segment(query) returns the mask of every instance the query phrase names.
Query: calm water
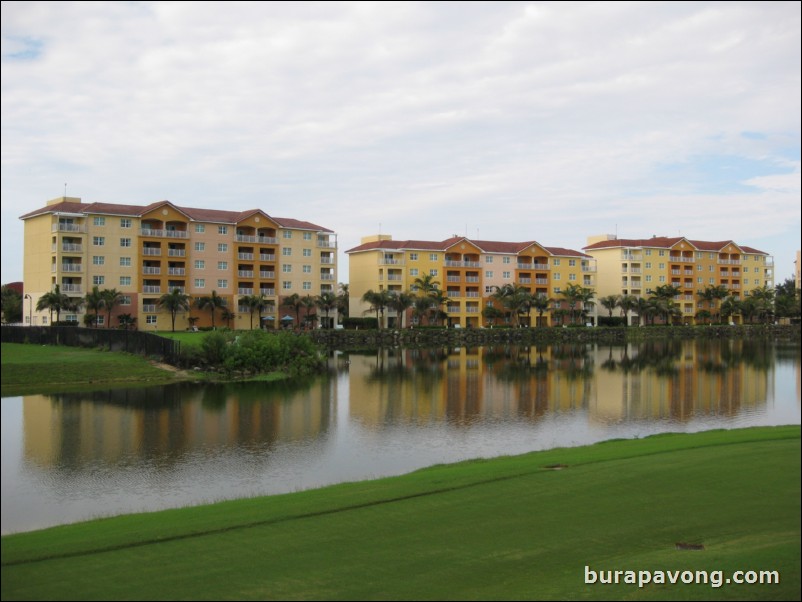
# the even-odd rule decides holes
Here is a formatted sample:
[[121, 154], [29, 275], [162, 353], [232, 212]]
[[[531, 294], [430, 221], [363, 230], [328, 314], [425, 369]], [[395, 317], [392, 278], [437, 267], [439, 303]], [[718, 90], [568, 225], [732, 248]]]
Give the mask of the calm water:
[[590, 443], [606, 439], [640, 437], [660, 432], [800, 423], [800, 352], [798, 346], [736, 341], [688, 342], [621, 346], [593, 346], [465, 348], [333, 355], [328, 374], [302, 384], [176, 385], [166, 387], [2, 398], [2, 533], [23, 531], [96, 517], [186, 505], [252, 495], [288, 492], [332, 483], [398, 474], [433, 464]]

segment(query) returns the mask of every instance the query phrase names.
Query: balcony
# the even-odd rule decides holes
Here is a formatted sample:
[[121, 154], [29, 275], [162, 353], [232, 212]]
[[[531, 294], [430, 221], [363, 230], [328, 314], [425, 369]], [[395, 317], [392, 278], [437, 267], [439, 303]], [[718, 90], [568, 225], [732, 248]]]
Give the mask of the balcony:
[[458, 267], [456, 268], [465, 267], [477, 268], [481, 267], [481, 263], [473, 261], [458, 261], [446, 260], [445, 263], [446, 267]]
[[140, 236], [168, 238], [187, 239], [189, 238], [189, 233], [184, 230], [168, 230], [160, 229], [140, 228], [139, 231]]
[[548, 270], [550, 269], [548, 264], [541, 264], [537, 263], [533, 265], [533, 269], [538, 270]]
[[335, 263], [334, 259], [330, 257], [321, 257], [320, 259], [320, 263], [322, 264], [326, 264], [330, 265]]
[[[582, 267], [582, 271], [585, 272], [593, 272], [593, 273], [597, 272], [597, 268], [598, 267], [594, 266], [583, 265]], [[633, 268], [630, 270], [634, 273], [640, 273], [640, 268]]]
[[459, 283], [461, 280], [462, 279], [458, 276], [447, 276], [447, 282], [452, 282]]
[[458, 290], [454, 291], [450, 290], [451, 291], [447, 291], [446, 295], [449, 297], [454, 298], [458, 298], [461, 296], [461, 292]]
[[254, 254], [252, 253], [238, 253], [236, 257], [240, 260], [246, 260], [250, 261], [254, 260]]
[[643, 257], [642, 254], [630, 253], [622, 253], [621, 258], [622, 261], [642, 261]]
[[74, 264], [69, 263], [65, 264], [61, 264], [61, 272], [68, 272], [75, 273], [82, 272], [83, 270], [82, 264]]
[[277, 259], [276, 258], [275, 254], [260, 254], [259, 256], [259, 260], [263, 262], [273, 262]]
[[156, 313], [157, 311], [157, 305], [153, 304], [144, 304], [143, 307], [143, 312], [146, 313]]
[[465, 279], [466, 282], [471, 283], [478, 283], [480, 280], [481, 279], [477, 276], [467, 276]]
[[669, 262], [676, 263], [695, 263], [696, 261], [695, 257], [669, 256]]
[[145, 266], [147, 267], [143, 267], [143, 274], [150, 275], [160, 275], [161, 273], [161, 268], [159, 267], [149, 267]]
[[83, 253], [83, 246], [80, 244], [70, 244], [64, 243], [62, 246], [62, 252], [69, 253]]
[[62, 284], [60, 287], [60, 291], [64, 293], [82, 293], [82, 286], [79, 284]]
[[82, 233], [86, 233], [87, 229], [86, 225], [71, 224], [65, 223], [61, 223], [57, 224], [52, 224], [52, 232], [63, 232]]
[[536, 278], [535, 280], [535, 284], [543, 285], [547, 285], [549, 282], [550, 281], [546, 278]]
[[379, 265], [404, 265], [404, 261], [402, 260], [391, 258], [381, 258], [377, 261]]
[[143, 249], [143, 253], [141, 253], [145, 256], [161, 256], [162, 252], [161, 248], [148, 247], [144, 247]]
[[238, 270], [237, 272], [237, 276], [241, 278], [253, 278], [254, 276], [254, 271], [252, 270]]
[[178, 276], [183, 276], [187, 273], [185, 268], [174, 267], [170, 267], [169, 269], [168, 267], [168, 275], [173, 276], [177, 275]]
[[321, 239], [320, 237], [317, 241], [317, 245], [318, 247], [329, 248], [336, 248], [336, 243], [330, 241], [326, 239]]
[[248, 243], [269, 244], [278, 244], [278, 239], [274, 237], [257, 236], [249, 235], [245, 235], [237, 234], [234, 239], [238, 242]]
[[186, 255], [186, 250], [184, 249], [168, 249], [168, 256], [173, 257], [185, 257]]
[[532, 282], [532, 278], [528, 277], [522, 277], [518, 279], [521, 284], [531, 284]]
[[259, 274], [259, 278], [262, 279], [275, 279], [275, 272], [273, 271], [260, 271]]
[[723, 259], [719, 258], [717, 262], [720, 265], [740, 265], [742, 260], [738, 259]]
[[143, 293], [158, 294], [162, 293], [161, 292], [161, 288], [160, 286], [148, 285], [144, 285], [143, 288]]
[[[321, 274], [320, 276], [321, 280], [329, 281], [333, 281], [334, 279], [334, 275], [332, 274]], [[401, 277], [391, 276], [387, 278], [389, 279], [387, 280], [401, 280]]]
[[271, 288], [260, 288], [260, 294], [266, 296], [266, 297], [275, 296], [276, 292], [275, 289]]
[[252, 288], [238, 288], [237, 290], [237, 294], [240, 295], [253, 295], [254, 293], [254, 289]]

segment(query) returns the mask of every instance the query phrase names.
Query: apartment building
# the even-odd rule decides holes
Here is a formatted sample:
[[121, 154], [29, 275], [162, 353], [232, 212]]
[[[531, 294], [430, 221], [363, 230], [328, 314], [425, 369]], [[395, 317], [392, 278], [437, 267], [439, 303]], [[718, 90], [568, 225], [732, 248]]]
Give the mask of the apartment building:
[[[103, 203], [83, 203], [80, 198], [62, 197], [49, 201], [45, 207], [21, 216], [24, 223], [24, 290], [30, 306], [24, 321], [32, 325], [47, 325], [51, 317], [49, 311], [35, 311], [40, 296], [56, 289], [78, 301], [94, 288], [118, 290], [122, 295], [122, 303], [114, 309], [110, 326], [101, 311], [99, 326], [117, 327], [119, 314], [136, 316], [139, 329], [171, 329], [171, 315], [159, 306], [160, 297], [177, 289], [193, 300], [191, 312], [177, 315], [176, 329], [188, 328], [190, 316], [198, 327], [211, 326], [211, 312], [195, 308], [195, 301], [214, 292], [223, 299], [232, 329], [250, 327], [249, 310], [239, 300], [248, 295], [263, 295], [269, 306], [262, 312], [264, 328], [280, 324], [281, 300], [292, 294], [316, 296], [326, 292], [336, 293], [337, 271], [337, 240], [334, 231], [302, 220], [273, 217], [259, 209], [238, 212], [176, 206], [167, 200], [144, 206]], [[62, 313], [61, 320], [82, 322], [86, 308]], [[224, 325], [218, 313], [216, 325]]]
[[681, 290], [674, 300], [679, 306], [684, 323], [694, 324], [696, 312], [707, 307], [701, 305], [698, 293], [709, 287], [723, 286], [733, 297], [742, 299], [758, 287], [774, 287], [773, 257], [762, 251], [730, 241], [708, 241], [692, 240], [682, 237], [654, 237], [645, 239], [618, 239], [614, 234], [588, 237], [588, 245], [582, 249], [595, 259], [598, 272], [597, 296], [620, 295], [633, 295], [637, 297], [647, 297], [660, 286], [673, 285]]
[[[449, 325], [465, 328], [486, 326], [482, 313], [483, 308], [492, 302], [491, 295], [500, 287], [511, 284], [526, 288], [531, 293], [554, 299], [554, 309], [559, 309], [563, 303], [561, 293], [568, 285], [573, 284], [587, 288], [595, 288], [595, 262], [591, 256], [569, 249], [544, 246], [535, 241], [511, 242], [476, 240], [456, 236], [440, 241], [405, 240], [395, 242], [390, 235], [376, 235], [363, 238], [360, 245], [347, 251], [349, 259], [350, 316], [357, 317], [370, 314], [370, 305], [361, 299], [367, 291], [407, 292], [414, 290], [416, 280], [429, 275], [447, 297], [446, 311]], [[396, 325], [398, 317], [391, 309], [388, 313], [388, 325]], [[543, 319], [547, 325], [552, 318], [544, 314]], [[522, 324], [529, 324], [529, 318], [523, 318]]]

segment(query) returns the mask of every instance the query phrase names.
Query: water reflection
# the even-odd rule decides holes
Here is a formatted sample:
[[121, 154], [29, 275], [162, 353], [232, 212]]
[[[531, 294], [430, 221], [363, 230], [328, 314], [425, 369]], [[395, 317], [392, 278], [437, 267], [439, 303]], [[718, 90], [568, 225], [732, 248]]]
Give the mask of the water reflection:
[[407, 472], [426, 465], [663, 432], [800, 422], [800, 351], [798, 346], [747, 340], [675, 341], [622, 346], [580, 345], [389, 350], [331, 355], [329, 374], [300, 383], [192, 384], [4, 399], [2, 405], [2, 532], [31, 529], [101, 515], [155, 509], [250, 495], [284, 492], [332, 483]]

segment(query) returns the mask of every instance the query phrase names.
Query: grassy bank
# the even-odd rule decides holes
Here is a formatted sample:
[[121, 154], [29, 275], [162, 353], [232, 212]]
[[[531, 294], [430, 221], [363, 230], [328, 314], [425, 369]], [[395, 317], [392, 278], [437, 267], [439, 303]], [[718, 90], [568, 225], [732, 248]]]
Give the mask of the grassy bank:
[[139, 383], [151, 385], [158, 382], [170, 382], [176, 379], [176, 372], [157, 367], [143, 357], [122, 353], [75, 347], [2, 343], [0, 350], [2, 354], [2, 369], [0, 379], [3, 395], [13, 395], [21, 393], [44, 393], [53, 391], [62, 392], [71, 388], [89, 385], [128, 385]]
[[[101, 520], [2, 538], [2, 599], [695, 599], [800, 599], [800, 430], [798, 426], [660, 436], [437, 467], [398, 477], [283, 495]], [[594, 570], [722, 571], [725, 579], [735, 571], [779, 571], [780, 585], [646, 585], [585, 585], [585, 565]], [[703, 545], [702, 551], [677, 550], [676, 543]]]

